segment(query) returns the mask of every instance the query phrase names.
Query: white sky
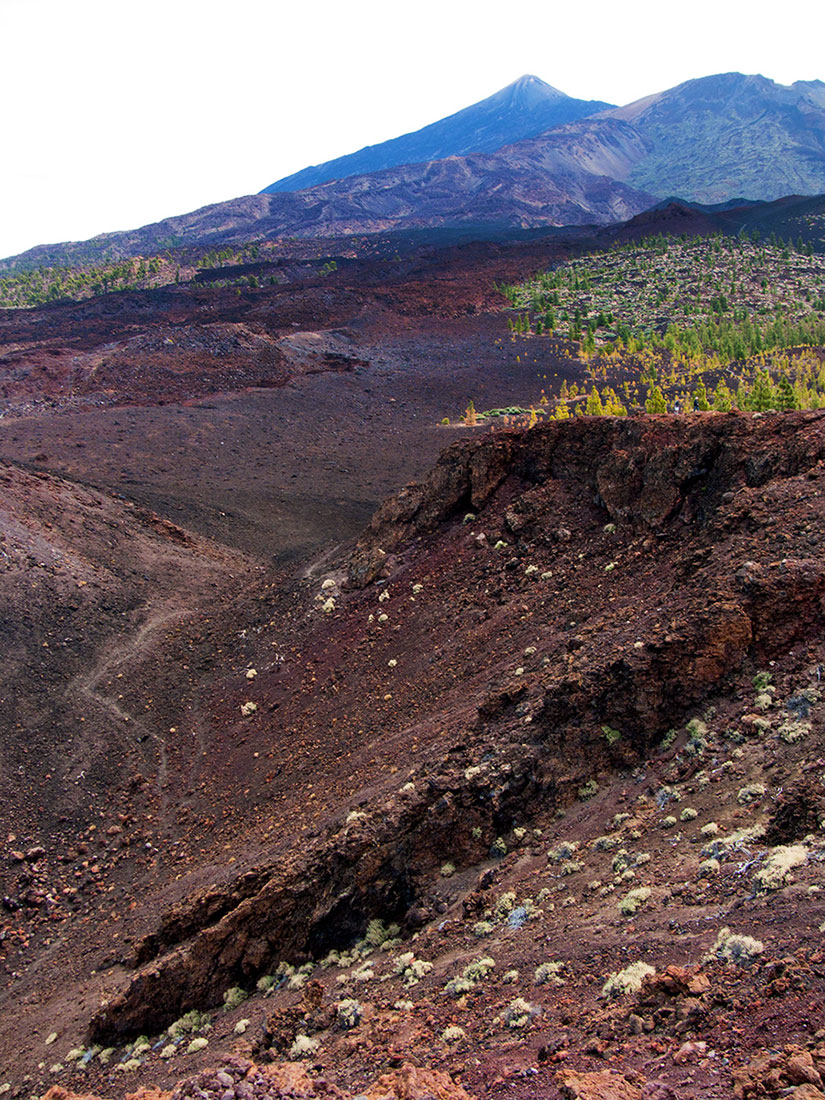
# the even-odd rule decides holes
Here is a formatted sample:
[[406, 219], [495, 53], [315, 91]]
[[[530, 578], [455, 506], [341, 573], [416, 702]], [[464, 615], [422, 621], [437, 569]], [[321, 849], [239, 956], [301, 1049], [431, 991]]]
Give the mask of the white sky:
[[563, 4], [558, 0], [414, 0], [405, 4], [396, 0], [0, 0], [0, 149], [0, 258], [40, 243], [87, 238], [103, 231], [126, 229], [258, 190], [286, 174], [417, 128], [487, 96], [526, 72], [535, 74], [571, 96], [623, 104], [691, 78], [727, 71], [758, 72], [787, 85], [797, 79], [825, 79], [825, 11], [820, 0], [787, 0], [778, 8], [763, 1], [695, 0], [689, 4], [669, 4], [664, 0], [599, 0]]

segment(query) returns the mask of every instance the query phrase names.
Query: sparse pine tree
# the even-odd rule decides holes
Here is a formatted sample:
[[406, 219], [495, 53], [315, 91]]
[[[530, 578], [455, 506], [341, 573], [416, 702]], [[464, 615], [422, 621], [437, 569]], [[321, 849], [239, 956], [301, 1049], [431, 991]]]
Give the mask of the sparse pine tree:
[[657, 384], [650, 392], [648, 397], [645, 402], [645, 408], [649, 414], [665, 414], [667, 411], [667, 405], [663, 393]]
[[566, 402], [560, 402], [556, 407], [554, 416], [556, 420], [562, 420], [567, 419], [571, 416]]
[[700, 411], [709, 411], [710, 405], [708, 401], [706, 388], [702, 379], [700, 377], [693, 392], [693, 398], [695, 407]]
[[776, 390], [776, 405], [780, 411], [787, 411], [799, 408], [800, 406], [792, 385], [787, 374], [782, 372], [777, 383]]
[[594, 384], [587, 399], [585, 410], [585, 415], [594, 416], [600, 416], [604, 415], [604, 410], [601, 398], [598, 390]]
[[465, 423], [469, 426], [475, 426], [477, 423], [477, 415], [472, 398], [468, 403], [465, 413]]
[[747, 407], [753, 411], [768, 411], [777, 408], [776, 394], [768, 371], [758, 370], [754, 384], [749, 396]]
[[731, 410], [732, 404], [732, 396], [730, 391], [723, 378], [718, 384], [715, 391], [713, 406], [714, 410], [721, 412], [727, 412]]
[[604, 414], [612, 416], [622, 416], [627, 415], [627, 410], [618, 397], [613, 389], [608, 387], [602, 393], [604, 408]]

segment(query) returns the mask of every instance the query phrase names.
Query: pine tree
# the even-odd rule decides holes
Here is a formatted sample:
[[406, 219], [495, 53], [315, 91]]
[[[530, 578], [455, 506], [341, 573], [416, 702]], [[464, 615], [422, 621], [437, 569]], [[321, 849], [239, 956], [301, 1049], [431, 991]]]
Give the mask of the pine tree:
[[799, 408], [798, 400], [789, 378], [786, 373], [782, 372], [779, 378], [776, 388], [776, 405], [780, 411], [786, 411]]
[[603, 391], [604, 414], [612, 416], [622, 416], [627, 415], [627, 410], [618, 397], [613, 389], [609, 387]]
[[748, 400], [748, 408], [753, 411], [767, 411], [777, 408], [776, 395], [768, 371], [758, 370], [755, 381]]
[[568, 419], [570, 416], [569, 408], [565, 402], [560, 402], [556, 407], [554, 416], [556, 420]]
[[713, 406], [714, 410], [721, 412], [727, 412], [731, 410], [732, 404], [732, 396], [730, 391], [723, 378], [718, 384], [715, 391]]
[[695, 407], [700, 411], [710, 411], [710, 405], [708, 401], [706, 388], [702, 379], [700, 377], [693, 392], [693, 398]]
[[657, 384], [653, 388], [645, 402], [645, 408], [649, 414], [663, 414], [667, 412], [667, 405], [663, 393]]
[[465, 412], [465, 423], [469, 426], [475, 426], [477, 423], [477, 415], [472, 398], [469, 402]]
[[600, 416], [604, 415], [604, 410], [601, 398], [598, 390], [594, 384], [587, 399], [585, 410], [585, 415], [594, 416]]

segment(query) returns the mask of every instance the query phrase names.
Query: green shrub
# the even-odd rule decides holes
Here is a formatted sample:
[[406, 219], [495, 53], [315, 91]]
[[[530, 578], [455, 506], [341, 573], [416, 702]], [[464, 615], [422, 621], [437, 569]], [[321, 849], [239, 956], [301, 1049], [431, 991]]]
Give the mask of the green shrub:
[[741, 805], [748, 805], [764, 796], [766, 792], [766, 788], [763, 784], [755, 783], [740, 788], [737, 794], [737, 802]]
[[248, 998], [248, 993], [239, 986], [235, 986], [227, 989], [224, 993], [223, 997], [224, 1007], [227, 1011], [233, 1009], [243, 1003]]
[[503, 1021], [509, 1028], [516, 1029], [527, 1027], [533, 1018], [539, 1014], [540, 1010], [519, 996], [511, 1002], [502, 1014]]
[[336, 1019], [338, 1024], [342, 1029], [347, 1030], [354, 1028], [360, 1021], [362, 1014], [362, 1006], [357, 1000], [349, 998], [336, 1003]]
[[168, 1027], [167, 1032], [172, 1038], [176, 1038], [197, 1033], [210, 1028], [211, 1024], [209, 1015], [192, 1009]]
[[630, 892], [616, 904], [622, 916], [632, 916], [644, 905], [651, 895], [651, 889], [648, 887], [637, 887]]
[[476, 981], [483, 980], [496, 966], [495, 960], [489, 956], [485, 956], [468, 964], [463, 971], [463, 976], [472, 981]]
[[578, 842], [563, 842], [548, 851], [547, 855], [548, 861], [555, 864], [571, 859], [573, 855], [578, 848]]

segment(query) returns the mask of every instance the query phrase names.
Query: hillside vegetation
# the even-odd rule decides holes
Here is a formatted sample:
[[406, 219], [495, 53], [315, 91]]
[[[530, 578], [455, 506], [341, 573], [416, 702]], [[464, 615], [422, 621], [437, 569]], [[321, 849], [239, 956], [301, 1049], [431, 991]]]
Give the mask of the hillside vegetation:
[[[561, 336], [575, 342], [594, 382], [624, 373], [619, 401], [610, 387], [605, 404], [618, 413], [647, 402], [647, 412], [663, 412], [695, 402], [697, 407], [773, 409], [821, 407], [825, 402], [825, 371], [819, 354], [811, 350], [825, 345], [825, 259], [800, 241], [797, 246], [747, 237], [672, 238], [659, 235], [642, 241], [588, 254], [547, 270], [522, 283], [500, 288], [516, 312], [508, 320], [513, 336]], [[578, 397], [564, 389], [559, 415], [567, 414], [567, 397]], [[587, 412], [602, 412], [594, 398]]]
[[[51, 302], [69, 299], [77, 301], [118, 291], [150, 289], [190, 280], [199, 272], [217, 268], [214, 281], [224, 284], [235, 279], [235, 273], [228, 269], [245, 264], [259, 256], [259, 246], [255, 241], [240, 248], [224, 248], [220, 250], [201, 250], [194, 254], [183, 255], [172, 252], [119, 260], [108, 260], [98, 263], [83, 263], [52, 265], [44, 264], [32, 269], [11, 272], [0, 278], [0, 308], [31, 308]], [[245, 275], [241, 282], [249, 284]]]

